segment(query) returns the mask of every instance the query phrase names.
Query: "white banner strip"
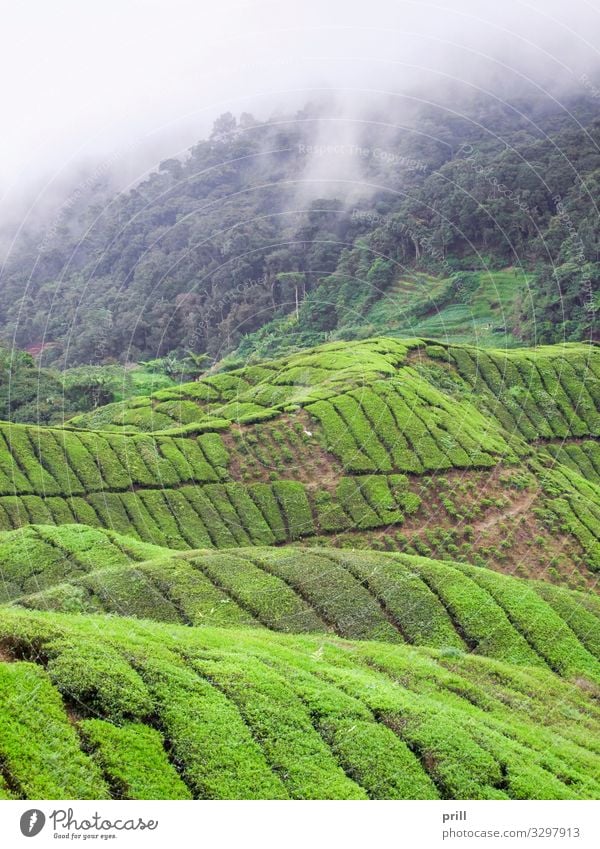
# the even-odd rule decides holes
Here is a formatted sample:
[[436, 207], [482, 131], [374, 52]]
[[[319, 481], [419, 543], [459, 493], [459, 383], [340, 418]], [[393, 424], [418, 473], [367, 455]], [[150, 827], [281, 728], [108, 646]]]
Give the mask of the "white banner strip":
[[600, 846], [600, 802], [489, 801], [473, 802], [377, 801], [367, 802], [199, 801], [195, 802], [157, 801], [138, 802], [94, 801], [6, 801], [0, 803], [0, 847], [64, 845], [71, 843], [124, 847], [209, 847], [213, 849], [285, 849], [298, 846], [321, 848], [365, 849], [371, 847], [426, 849], [433, 847], [524, 847], [596, 849]]

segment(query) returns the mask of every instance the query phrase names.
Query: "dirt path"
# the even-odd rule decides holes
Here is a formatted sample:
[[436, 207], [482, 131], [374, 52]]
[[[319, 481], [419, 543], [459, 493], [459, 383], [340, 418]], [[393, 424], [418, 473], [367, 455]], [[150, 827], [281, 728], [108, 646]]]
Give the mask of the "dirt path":
[[528, 510], [539, 495], [539, 490], [525, 492], [505, 510], [473, 524], [473, 528], [475, 532], [479, 532], [487, 530], [507, 518], [515, 516]]

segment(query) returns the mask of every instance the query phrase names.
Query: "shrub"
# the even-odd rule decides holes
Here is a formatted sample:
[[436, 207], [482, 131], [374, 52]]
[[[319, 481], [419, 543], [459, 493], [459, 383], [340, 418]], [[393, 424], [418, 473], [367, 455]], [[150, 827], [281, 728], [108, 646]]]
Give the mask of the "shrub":
[[163, 742], [157, 731], [141, 724], [129, 723], [119, 727], [98, 719], [81, 721], [79, 728], [92, 759], [100, 768], [109, 781], [114, 795], [124, 799], [191, 799], [190, 793], [169, 761], [163, 747]]
[[99, 711], [109, 718], [118, 721], [123, 718], [142, 718], [152, 713], [152, 704], [148, 691], [137, 674], [116, 650], [107, 645], [79, 638], [76, 642], [66, 639], [59, 639], [52, 642], [49, 647], [51, 658], [48, 664], [48, 674], [63, 695], [81, 709], [94, 713]]
[[303, 536], [314, 534], [315, 529], [311, 510], [304, 487], [301, 483], [293, 481], [277, 481], [272, 484], [272, 489], [285, 518], [290, 540], [298, 539]]
[[561, 675], [589, 675], [600, 679], [600, 664], [579, 642], [570, 628], [548, 604], [532, 589], [524, 583], [519, 584], [519, 591], [515, 587], [516, 580], [508, 576], [499, 576], [495, 573], [487, 570], [479, 571], [472, 567], [464, 566], [460, 568], [481, 586], [486, 588], [492, 597], [506, 610], [515, 626], [526, 636], [528, 641], [548, 664]]
[[218, 484], [211, 484], [203, 488], [203, 492], [210, 501], [237, 544], [246, 545], [252, 542], [248, 533], [247, 533], [242, 520], [237, 513], [224, 485]]
[[240, 519], [243, 526], [247, 531], [253, 543], [259, 545], [269, 545], [275, 541], [275, 537], [265, 519], [248, 492], [248, 488], [237, 483], [225, 484], [225, 489]]
[[213, 545], [220, 548], [235, 546], [235, 539], [208, 497], [206, 495], [203, 487], [187, 486], [189, 487], [182, 487], [179, 491], [188, 501], [206, 529], [210, 536]]
[[447, 564], [442, 565], [432, 560], [410, 558], [406, 555], [399, 555], [402, 561], [410, 564], [442, 602], [453, 620], [457, 629], [464, 637], [471, 649], [490, 657], [495, 657], [515, 663], [542, 664], [542, 660], [519, 633], [515, 631], [504, 611], [488, 593], [482, 590], [474, 580], [458, 570], [463, 568], [458, 565], [451, 567]]
[[5, 769], [25, 797], [31, 799], [106, 799], [110, 795], [97, 767], [81, 752], [76, 732], [70, 724], [59, 695], [51, 685], [49, 678], [41, 668], [31, 663], [1, 663], [0, 668], [0, 755]]
[[256, 555], [248, 553], [247, 557], [283, 580], [309, 601], [326, 623], [331, 623], [339, 633], [345, 636], [364, 639], [383, 639], [399, 642], [403, 641], [397, 630], [390, 625], [370, 593], [348, 572], [337, 563], [326, 557], [307, 552], [301, 558], [279, 550], [263, 551]]
[[327, 449], [338, 457], [346, 470], [358, 472], [363, 471], [372, 471], [377, 470], [372, 460], [364, 453], [346, 424], [329, 402], [325, 401], [317, 401], [306, 408], [320, 423], [323, 428], [327, 444]]
[[287, 540], [287, 532], [278, 502], [272, 489], [269, 485], [260, 483], [248, 486], [248, 492], [250, 496], [254, 501], [264, 517], [274, 537], [274, 542], [282, 542]]
[[235, 600], [236, 604], [248, 611], [256, 621], [274, 630], [293, 631], [319, 631], [324, 629], [323, 622], [304, 600], [283, 581], [256, 565], [251, 558], [241, 556], [242, 552], [237, 556], [226, 554], [215, 554], [200, 558], [194, 558], [193, 563], [219, 587]]
[[154, 695], [160, 720], [171, 743], [173, 755], [181, 765], [182, 775], [196, 798], [231, 799], [275, 799], [288, 797], [285, 787], [278, 776], [271, 770], [259, 745], [255, 741], [235, 704], [215, 687], [184, 667], [159, 658], [141, 662], [140, 671]]
[[363, 412], [355, 397], [349, 394], [343, 394], [335, 397], [332, 402], [335, 408], [342, 418], [360, 449], [372, 462], [371, 470], [376, 471], [391, 471], [392, 464], [385, 448], [378, 439], [376, 432]]
[[380, 517], [373, 509], [364, 497], [360, 485], [360, 479], [352, 478], [341, 478], [338, 483], [336, 491], [338, 499], [344, 510], [350, 515], [356, 528], [362, 530], [381, 526], [384, 523]]
[[229, 463], [229, 454], [220, 436], [215, 433], [201, 435], [198, 437], [197, 441], [210, 465], [217, 471], [218, 476], [222, 479], [223, 475], [226, 471]]
[[324, 531], [339, 531], [348, 529], [352, 526], [352, 522], [339, 503], [335, 502], [330, 493], [325, 490], [321, 490], [314, 496], [314, 506], [316, 511], [319, 528]]

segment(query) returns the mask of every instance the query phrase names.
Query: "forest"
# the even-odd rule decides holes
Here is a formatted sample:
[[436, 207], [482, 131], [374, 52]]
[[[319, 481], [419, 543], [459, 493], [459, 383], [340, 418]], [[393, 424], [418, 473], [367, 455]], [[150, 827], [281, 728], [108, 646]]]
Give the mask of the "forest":
[[[595, 225], [597, 186], [600, 179], [599, 124], [592, 96], [571, 97], [567, 111], [535, 99], [498, 103], [483, 98], [457, 99], [446, 113], [423, 105], [374, 104], [368, 120], [344, 119], [344, 143], [322, 143], [326, 107], [314, 102], [298, 113], [259, 122], [249, 114], [223, 114], [215, 123], [210, 137], [195, 144], [183, 158], [170, 159], [130, 190], [109, 198], [99, 185], [97, 203], [70, 207], [53, 227], [44, 222], [25, 230], [5, 263], [0, 279], [0, 336], [8, 346], [39, 351], [38, 362], [59, 367], [133, 362], [171, 355], [208, 354], [213, 359], [272, 355], [331, 340], [364, 338], [379, 333], [408, 336], [419, 323], [443, 314], [438, 333], [454, 341], [512, 345], [595, 339], [600, 249]], [[494, 275], [507, 270], [520, 279], [507, 293], [497, 286]], [[467, 309], [459, 336], [444, 309]], [[324, 163], [333, 163], [331, 181], [310, 178]], [[472, 295], [480, 292], [487, 307], [471, 315]], [[481, 339], [481, 326], [494, 337]]]

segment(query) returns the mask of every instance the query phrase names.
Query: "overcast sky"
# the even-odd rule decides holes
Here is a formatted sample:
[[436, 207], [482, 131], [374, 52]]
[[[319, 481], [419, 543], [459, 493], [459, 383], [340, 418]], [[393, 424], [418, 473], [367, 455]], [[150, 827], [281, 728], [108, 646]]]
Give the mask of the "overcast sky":
[[238, 0], [0, 0], [2, 31], [0, 61], [3, 115], [0, 166], [0, 210], [24, 195], [32, 181], [42, 181], [47, 191], [82, 161], [125, 162], [134, 177], [159, 160], [191, 145], [223, 110], [250, 111], [263, 118], [274, 108], [300, 107], [309, 89], [336, 89], [350, 100], [356, 90], [375, 89], [394, 91], [428, 80], [456, 77], [484, 86], [492, 79], [523, 76], [544, 87], [551, 78], [563, 85], [581, 86], [581, 75], [594, 70], [600, 45], [600, 0], [441, 0], [434, 2], [399, 0]]

